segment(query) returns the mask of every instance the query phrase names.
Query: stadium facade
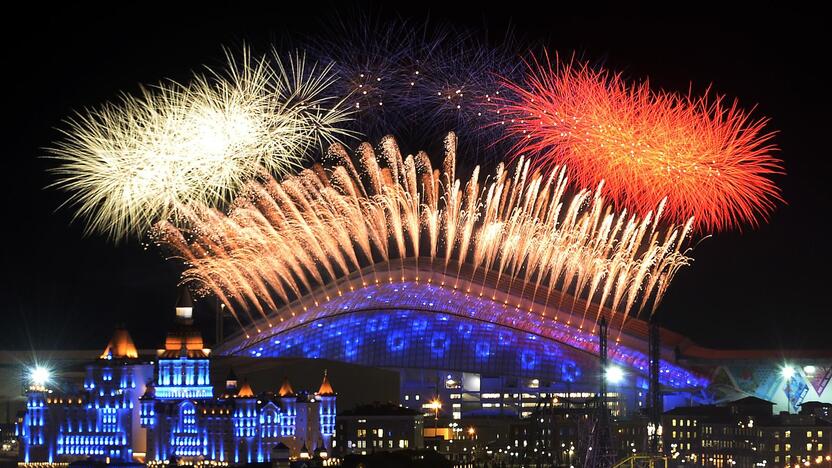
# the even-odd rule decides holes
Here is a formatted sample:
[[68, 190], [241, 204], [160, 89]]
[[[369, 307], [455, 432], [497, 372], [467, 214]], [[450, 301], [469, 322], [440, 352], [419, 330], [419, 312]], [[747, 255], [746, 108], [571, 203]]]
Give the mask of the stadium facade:
[[[401, 377], [401, 404], [416, 409], [429, 409], [429, 401], [437, 398], [443, 403], [442, 412], [457, 419], [486, 412], [527, 416], [543, 401], [553, 397], [590, 398], [599, 389], [598, 340], [594, 328], [598, 317], [605, 316], [610, 323], [610, 361], [624, 372], [609, 388], [614, 415], [633, 415], [647, 404], [648, 374], [648, 323], [631, 318], [622, 325], [620, 316], [565, 294], [549, 294], [533, 285], [515, 283], [497, 290], [488, 286], [495, 283], [490, 275], [477, 276], [455, 271], [443, 273], [412, 258], [362, 270], [320, 289], [274, 313], [285, 318], [271, 327], [255, 324], [262, 331], [234, 336], [217, 350], [223, 354], [257, 357], [281, 357], [323, 359], [398, 370]], [[665, 409], [704, 404], [717, 404], [752, 395], [775, 403], [774, 410], [794, 412], [806, 401], [832, 402], [832, 352], [734, 351], [706, 349], [671, 331], [661, 330], [660, 380]]]

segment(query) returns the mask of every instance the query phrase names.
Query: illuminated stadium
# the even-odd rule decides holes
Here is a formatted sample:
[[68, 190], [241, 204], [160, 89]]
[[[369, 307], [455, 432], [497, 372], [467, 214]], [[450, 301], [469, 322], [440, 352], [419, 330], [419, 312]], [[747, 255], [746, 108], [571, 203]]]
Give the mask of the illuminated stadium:
[[[370, 269], [354, 274], [291, 305], [293, 309], [306, 311], [249, 337], [241, 335], [226, 342], [219, 352], [234, 355], [323, 359], [399, 370], [401, 377], [401, 403], [416, 408], [437, 394], [452, 408], [455, 417], [499, 407], [504, 412], [527, 413], [543, 394], [583, 396], [598, 391], [598, 339], [591, 326], [577, 327], [581, 319], [550, 303], [546, 318], [527, 312], [532, 304], [515, 296], [523, 286], [518, 285], [506, 294], [487, 288], [483, 297], [466, 293], [471, 284], [461, 280], [456, 289], [449, 286], [457, 277], [430, 271], [428, 260], [389, 263], [398, 280], [363, 285], [361, 278], [373, 276]], [[677, 334], [662, 329], [662, 358], [660, 377], [666, 409], [681, 405], [715, 402], [752, 394], [775, 402], [779, 409], [794, 408], [802, 401], [829, 401], [832, 395], [827, 386], [832, 369], [829, 356], [795, 354], [789, 362], [799, 368], [791, 378], [782, 377], [783, 360], [772, 353], [716, 351], [700, 348]], [[611, 329], [610, 360], [624, 370], [621, 382], [609, 386], [621, 415], [631, 413], [646, 404], [648, 382], [647, 323], [630, 318], [621, 330], [617, 321]], [[573, 306], [571, 296], [549, 301]], [[491, 274], [484, 282], [495, 280]]]
[[[600, 189], [570, 191], [564, 169], [541, 174], [522, 160], [510, 169], [500, 164], [493, 175], [481, 178], [477, 168], [465, 183], [456, 178], [456, 137], [448, 135], [442, 169], [434, 170], [426, 154], [403, 157], [392, 137], [382, 140], [378, 157], [370, 144], [362, 144], [353, 158], [337, 144], [327, 154], [335, 167], [316, 166], [279, 181], [268, 177], [250, 184], [228, 214], [206, 207], [191, 207], [184, 228], [161, 222], [155, 239], [187, 265], [182, 279], [201, 294], [215, 297], [243, 329], [218, 349], [219, 354], [253, 357], [312, 358], [399, 370], [401, 404], [420, 408], [437, 395], [451, 406], [442, 409], [457, 417], [485, 412], [527, 415], [546, 398], [591, 399], [598, 390], [600, 377], [598, 325], [602, 318], [609, 324], [609, 358], [615, 371], [605, 370], [616, 414], [631, 414], [649, 405], [649, 325], [638, 318], [654, 313], [677, 271], [687, 265], [692, 219], [679, 226], [662, 221], [663, 204], [641, 217], [615, 210], [605, 202]], [[830, 353], [786, 355], [769, 353], [716, 351], [701, 348], [680, 335], [661, 330], [659, 381], [666, 410], [677, 406], [718, 402], [753, 395], [775, 402], [778, 410], [795, 410], [801, 402], [832, 399], [827, 387], [832, 371]]]

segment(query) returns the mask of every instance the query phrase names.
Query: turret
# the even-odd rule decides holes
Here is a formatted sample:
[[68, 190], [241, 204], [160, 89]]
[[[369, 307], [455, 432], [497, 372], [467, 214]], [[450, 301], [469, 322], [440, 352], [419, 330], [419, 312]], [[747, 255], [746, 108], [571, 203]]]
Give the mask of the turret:
[[251, 463], [256, 460], [256, 455], [257, 445], [255, 439], [258, 429], [258, 420], [257, 401], [253, 389], [245, 378], [240, 388], [234, 398], [234, 407], [232, 420], [235, 452], [234, 458], [236, 463]]
[[336, 394], [328, 378], [327, 371], [325, 370], [322, 382], [316, 395], [320, 401], [319, 408], [319, 415], [320, 429], [325, 448], [331, 448], [331, 441], [335, 431], [336, 405]]
[[104, 359], [108, 360], [113, 359], [138, 359], [138, 351], [128, 331], [122, 327], [117, 327], [110, 341], [100, 356], [100, 359]]
[[253, 390], [251, 386], [246, 379], [243, 384], [240, 388], [236, 395], [237, 398], [254, 398], [254, 394]]
[[297, 397], [289, 381], [288, 377], [284, 377], [283, 383], [278, 392], [280, 399], [281, 411], [281, 436], [295, 436], [295, 425], [297, 413]]
[[234, 369], [230, 369], [225, 381], [225, 397], [229, 397], [237, 395], [238, 390], [238, 382], [237, 377], [233, 370]]
[[281, 398], [288, 397], [295, 397], [294, 391], [289, 381], [288, 377], [284, 377], [284, 380], [280, 388], [278, 393]]
[[335, 393], [328, 379], [327, 370], [324, 370], [324, 373], [322, 382], [317, 393], [318, 396], [335, 396]]
[[180, 286], [175, 309], [177, 322], [189, 325], [193, 324], [193, 301], [188, 288], [184, 286]]
[[164, 349], [158, 351], [158, 366], [156, 386], [156, 397], [160, 399], [209, 398], [213, 396], [213, 388], [210, 381], [209, 359], [210, 349], [205, 348], [200, 331], [193, 326], [193, 303], [187, 288], [181, 287], [175, 308], [176, 324], [166, 337]]

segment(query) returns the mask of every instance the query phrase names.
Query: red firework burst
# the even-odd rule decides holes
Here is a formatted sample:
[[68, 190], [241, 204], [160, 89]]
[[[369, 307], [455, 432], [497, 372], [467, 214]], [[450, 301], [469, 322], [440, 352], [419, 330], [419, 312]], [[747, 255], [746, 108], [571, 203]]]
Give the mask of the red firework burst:
[[565, 164], [580, 186], [591, 186], [603, 180], [609, 197], [620, 205], [642, 212], [653, 209], [666, 197], [664, 216], [677, 223], [693, 216], [697, 230], [712, 232], [756, 224], [766, 219], [783, 196], [770, 176], [783, 173], [782, 162], [772, 155], [777, 149], [770, 141], [774, 133], [765, 130], [768, 119], [753, 119], [734, 102], [727, 106], [722, 97], [695, 97], [651, 90], [647, 82], [629, 84], [618, 75], [573, 63], [551, 63], [547, 56], [544, 63], [536, 61], [530, 64], [525, 83], [506, 82], [513, 95], [500, 103], [509, 134], [518, 138], [515, 155], [526, 154], [540, 169]]

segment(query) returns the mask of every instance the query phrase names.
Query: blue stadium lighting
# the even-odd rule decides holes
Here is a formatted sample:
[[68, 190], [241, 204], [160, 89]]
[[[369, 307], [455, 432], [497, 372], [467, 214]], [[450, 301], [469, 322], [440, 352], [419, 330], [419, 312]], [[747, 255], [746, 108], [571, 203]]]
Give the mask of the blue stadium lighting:
[[[367, 365], [394, 367], [417, 367], [437, 369], [465, 369], [470, 372], [538, 378], [554, 382], [578, 382], [596, 362], [597, 338], [589, 328], [580, 329], [565, 323], [531, 315], [485, 298], [464, 295], [432, 284], [405, 282], [401, 283], [370, 285], [334, 298], [267, 330], [232, 344], [224, 353], [260, 357], [282, 357], [328, 359]], [[710, 380], [664, 360], [661, 364], [660, 382], [672, 388], [706, 387]], [[624, 345], [615, 345], [610, 348], [610, 360], [621, 368], [643, 375], [649, 361], [646, 353]]]

